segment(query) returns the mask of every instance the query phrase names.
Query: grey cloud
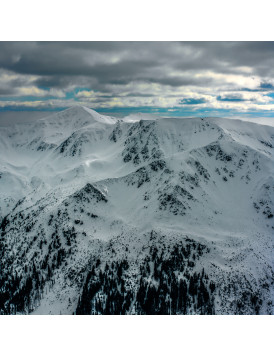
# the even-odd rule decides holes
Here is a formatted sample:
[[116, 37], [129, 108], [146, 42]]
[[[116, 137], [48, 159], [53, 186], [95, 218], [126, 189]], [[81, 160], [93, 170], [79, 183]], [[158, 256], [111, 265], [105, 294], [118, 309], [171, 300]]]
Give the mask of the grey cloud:
[[219, 101], [228, 102], [240, 102], [247, 101], [247, 99], [244, 99], [241, 95], [237, 94], [233, 94], [235, 95], [223, 95], [217, 96], [217, 100]]
[[[273, 63], [274, 46], [272, 42], [265, 43], [260, 42], [187, 42], [67, 42], [1, 42], [0, 47], [0, 67], [20, 73], [43, 75], [102, 75], [107, 68], [103, 64], [93, 67], [86, 59], [101, 56], [103, 61], [112, 72], [117, 69], [117, 75], [122, 73], [138, 74], [136, 70], [146, 70], [151, 67], [159, 67], [168, 74], [167, 63], [173, 69], [177, 69], [185, 71], [198, 70], [217, 70], [233, 72], [233, 66], [235, 72], [239, 71], [236, 67], [251, 65], [255, 73], [264, 70], [269, 63]], [[116, 63], [111, 62], [113, 56], [121, 56], [121, 60]], [[123, 66], [124, 72], [120, 71]]]
[[[20, 75], [37, 77], [30, 83], [23, 78], [11, 80], [8, 84], [0, 85], [0, 95], [16, 95], [16, 89], [23, 86], [34, 85], [41, 87], [61, 89], [67, 91], [80, 87], [101, 92], [107, 94], [112, 93], [118, 96], [151, 96], [155, 94], [140, 93], [140, 90], [132, 89], [130, 93], [126, 92], [126, 86], [130, 84], [133, 89], [134, 83], [157, 84], [163, 87], [163, 94], [165, 86], [175, 90], [179, 87], [195, 87], [198, 91], [204, 88], [223, 88], [227, 91], [236, 89], [234, 84], [227, 84], [206, 72], [241, 75], [246, 77], [259, 76], [261, 83], [257, 88], [237, 88], [237, 90], [248, 91], [267, 91], [274, 90], [270, 80], [274, 77], [274, 42], [0, 42], [0, 70]], [[245, 71], [242, 67], [250, 67], [250, 72]], [[219, 95], [219, 101], [228, 100]], [[202, 73], [204, 76], [195, 76]]]
[[0, 85], [0, 96], [11, 96], [15, 94], [16, 94], [16, 89], [15, 89], [11, 87], [1, 87]]

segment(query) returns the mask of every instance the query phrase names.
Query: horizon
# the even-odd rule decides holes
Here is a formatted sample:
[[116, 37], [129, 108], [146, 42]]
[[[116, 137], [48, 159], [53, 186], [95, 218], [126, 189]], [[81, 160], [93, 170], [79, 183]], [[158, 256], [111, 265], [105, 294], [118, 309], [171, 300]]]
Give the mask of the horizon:
[[87, 106], [103, 114], [126, 115], [138, 112], [175, 117], [211, 117], [274, 118], [274, 42], [116, 42], [0, 42], [0, 113], [29, 111], [40, 112], [56, 112], [75, 105]]
[[44, 119], [60, 112], [68, 110], [74, 107], [86, 107], [95, 111], [101, 114], [101, 115], [108, 116], [122, 120], [128, 117], [136, 115], [136, 116], [141, 115], [141, 119], [147, 115], [153, 119], [196, 119], [200, 118], [209, 119], [221, 119], [236, 120], [274, 127], [274, 117], [248, 117], [232, 115], [233, 116], [211, 116], [199, 115], [193, 116], [187, 115], [183, 116], [171, 115], [166, 115], [162, 113], [153, 112], [131, 111], [118, 111], [114, 112], [95, 109], [82, 105], [76, 104], [69, 107], [63, 109], [53, 110], [40, 110], [4, 111], [0, 111], [0, 126], [7, 126], [15, 124], [22, 124], [34, 122], [40, 119]]

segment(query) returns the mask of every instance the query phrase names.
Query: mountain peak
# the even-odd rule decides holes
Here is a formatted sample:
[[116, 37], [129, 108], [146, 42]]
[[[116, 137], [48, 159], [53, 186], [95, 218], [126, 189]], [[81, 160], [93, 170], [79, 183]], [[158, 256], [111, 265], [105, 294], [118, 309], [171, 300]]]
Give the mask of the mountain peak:
[[97, 122], [104, 124], [115, 124], [118, 120], [114, 118], [109, 116], [102, 115], [94, 110], [84, 106], [77, 105], [53, 114], [37, 121], [50, 123], [55, 122], [60, 124], [60, 121], [63, 121], [71, 125], [71, 123], [79, 123], [83, 121], [88, 124], [88, 123]]
[[91, 115], [100, 115], [99, 113], [94, 110], [89, 108], [85, 106], [79, 105], [75, 105], [61, 111], [61, 113], [73, 114], [74, 115], [86, 113], [89, 113]]

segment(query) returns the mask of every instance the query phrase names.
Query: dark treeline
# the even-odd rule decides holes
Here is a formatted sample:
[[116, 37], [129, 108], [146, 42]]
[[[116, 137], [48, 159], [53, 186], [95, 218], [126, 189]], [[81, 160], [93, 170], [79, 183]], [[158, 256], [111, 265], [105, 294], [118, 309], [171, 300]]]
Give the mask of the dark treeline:
[[130, 277], [129, 262], [125, 259], [101, 266], [100, 261], [94, 264], [87, 276], [77, 308], [76, 314], [168, 314], [214, 314], [214, 309], [213, 305], [215, 288], [214, 282], [209, 280], [203, 269], [200, 273], [192, 272], [196, 261], [204, 252], [205, 246], [194, 242], [190, 242], [185, 245], [179, 244], [175, 246], [170, 253], [165, 256], [165, 250], [158, 251], [157, 247], [151, 247], [149, 254], [140, 266], [138, 282], [136, 288], [129, 287], [128, 280]]
[[[29, 245], [37, 244], [37, 251], [32, 256], [31, 260], [28, 260], [26, 256], [27, 250], [20, 249], [20, 254], [14, 254], [9, 250], [6, 249], [6, 231], [7, 222], [4, 218], [0, 227], [1, 232], [0, 241], [0, 314], [27, 314], [33, 311], [42, 298], [45, 287], [51, 288], [54, 283], [54, 274], [56, 270], [60, 268], [65, 259], [71, 254], [71, 244], [75, 242], [76, 235], [74, 227], [62, 231], [61, 235], [58, 234], [56, 226], [53, 232], [49, 244], [41, 235], [40, 238], [34, 236]], [[22, 263], [18, 271], [13, 267], [16, 261], [20, 256]], [[45, 255], [39, 254], [43, 249], [44, 244], [47, 246]]]

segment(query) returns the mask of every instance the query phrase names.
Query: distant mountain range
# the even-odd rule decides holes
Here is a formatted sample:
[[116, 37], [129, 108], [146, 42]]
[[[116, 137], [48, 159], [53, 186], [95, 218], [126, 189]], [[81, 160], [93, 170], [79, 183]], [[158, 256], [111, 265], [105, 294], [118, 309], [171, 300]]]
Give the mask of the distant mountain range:
[[273, 206], [274, 190], [274, 127], [236, 120], [195, 118], [155, 118], [149, 115], [131, 115], [124, 119], [105, 116], [85, 107], [75, 107], [28, 123], [2, 126], [0, 132], [0, 314], [248, 314], [274, 314]]

